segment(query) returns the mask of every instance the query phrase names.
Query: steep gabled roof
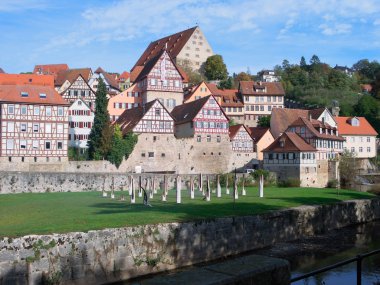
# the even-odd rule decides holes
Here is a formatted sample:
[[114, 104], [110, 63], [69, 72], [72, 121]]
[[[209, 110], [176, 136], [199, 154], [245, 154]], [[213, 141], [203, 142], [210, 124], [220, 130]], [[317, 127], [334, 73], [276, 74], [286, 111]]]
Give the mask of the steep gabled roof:
[[130, 73], [126, 71], [125, 71], [120, 75], [118, 80], [120, 81], [124, 81], [128, 79], [129, 77], [130, 79]]
[[[0, 85], [0, 102], [6, 102], [23, 103], [32, 104], [55, 105], [69, 105], [56, 91], [53, 86], [29, 85], [30, 84], [25, 85], [19, 84], [17, 85]], [[21, 92], [29, 94], [26, 96], [21, 96]], [[47, 95], [42, 97], [40, 94]]]
[[99, 75], [102, 74], [105, 80], [107, 85], [111, 86], [112, 88], [120, 91], [119, 86], [117, 82], [117, 81], [114, 76], [113, 76], [109, 73], [105, 71], [100, 67], [98, 67], [94, 73], [99, 74]]
[[265, 149], [264, 148], [263, 152], [315, 152], [318, 150], [309, 144], [301, 137], [298, 134], [290, 132], [285, 132], [279, 137], [270, 145]]
[[[152, 58], [146, 63], [141, 71], [135, 80], [135, 82], [137, 82], [141, 80], [148, 75], [157, 62], [163, 54], [168, 51], [163, 49]], [[171, 56], [167, 53], [167, 54], [173, 65], [174, 65], [181, 76], [184, 81], [184, 77], [183, 75], [176, 64], [173, 60]]]
[[[285, 95], [285, 92], [281, 82], [264, 82], [244, 81], [240, 81], [239, 84], [239, 92], [244, 95]], [[263, 90], [266, 89], [266, 92], [260, 91], [257, 90]]]
[[354, 117], [334, 117], [337, 123], [338, 130], [341, 135], [362, 135], [377, 136], [378, 134], [376, 131], [370, 124], [366, 119], [365, 117], [356, 117], [359, 121], [359, 126], [354, 126], [350, 124], [350, 120]]
[[250, 135], [250, 131], [246, 126], [242, 124], [238, 124], [238, 125], [229, 126], [229, 135], [230, 139], [233, 139], [240, 130], [243, 127], [248, 134]]
[[0, 69], [0, 73], [5, 73], [3, 69], [1, 67]]
[[83, 105], [87, 107], [88, 111], [89, 109], [91, 113], [94, 113], [94, 110], [81, 98], [76, 99], [73, 103], [72, 102], [69, 108], [69, 110], [72, 109], [73, 105], [74, 107], [75, 105], [78, 101], [81, 101]]
[[210, 95], [207, 96], [191, 102], [176, 106], [172, 111], [171, 114], [174, 119], [176, 124], [182, 124], [187, 122], [194, 121], [193, 120], [209, 99], [212, 96]]
[[171, 35], [170, 35], [150, 43], [149, 45], [141, 56], [137, 61], [133, 67], [131, 71], [133, 71], [136, 66], [143, 66], [158, 53], [163, 49], [166, 48], [168, 52], [172, 58], [176, 58], [179, 53], [182, 49], [193, 33], [196, 30], [197, 26]]
[[161, 102], [157, 99], [154, 100], [149, 102], [141, 106], [135, 108], [127, 109], [122, 113], [115, 123], [119, 125], [120, 125], [123, 134], [125, 134], [133, 130], [135, 126], [139, 123], [144, 116], [152, 107], [157, 102], [161, 105], [166, 112], [170, 115], [170, 114]]
[[[339, 136], [323, 133], [318, 132], [315, 127], [313, 124], [314, 121], [317, 121], [312, 119], [312, 121], [302, 117], [299, 117], [299, 118], [289, 125], [289, 128], [297, 126], [305, 126], [315, 137], [330, 140], [338, 140], [342, 141], [346, 140], [341, 136], [337, 135]], [[322, 124], [321, 122], [323, 128], [331, 130], [331, 129], [335, 129], [326, 123]]]
[[67, 79], [70, 83], [72, 83], [77, 79], [79, 75], [82, 75], [86, 82], [88, 81], [91, 73], [91, 68], [79, 68], [77, 69], [72, 69], [64, 70], [59, 72], [55, 81], [55, 86], [62, 86]]
[[269, 131], [271, 130], [267, 127], [251, 127], [249, 128], [251, 137], [257, 142], [262, 138], [267, 131]]
[[132, 82], [136, 82], [137, 77], [138, 77], [142, 70], [143, 70], [144, 66], [137, 66], [131, 71], [130, 76], [130, 81]]
[[91, 92], [95, 94], [95, 93], [92, 89], [91, 87], [85, 79], [80, 73], [75, 80], [74, 80], [70, 83], [69, 87], [64, 90], [59, 94], [61, 94], [65, 93], [67, 90], [71, 88], [71, 87], [76, 81], [79, 77], [81, 77], [90, 90]]

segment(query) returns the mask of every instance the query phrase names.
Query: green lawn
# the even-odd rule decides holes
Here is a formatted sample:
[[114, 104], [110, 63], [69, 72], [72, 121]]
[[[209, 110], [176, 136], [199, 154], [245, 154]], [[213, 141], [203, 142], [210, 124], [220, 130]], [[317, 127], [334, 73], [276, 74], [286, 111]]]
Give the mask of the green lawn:
[[327, 204], [344, 200], [369, 198], [374, 197], [372, 194], [340, 189], [339, 193], [334, 189], [296, 188], [282, 188], [266, 187], [264, 190], [265, 198], [259, 198], [257, 188], [247, 188], [247, 196], [242, 196], [234, 203], [232, 196], [223, 194], [222, 198], [217, 198], [214, 192], [210, 202], [203, 201], [200, 191], [196, 190], [196, 196], [194, 200], [190, 199], [187, 191], [183, 191], [182, 198], [182, 204], [175, 204], [175, 190], [170, 190], [167, 202], [161, 202], [161, 196], [157, 195], [150, 201], [152, 208], [142, 205], [142, 198], [136, 198], [136, 204], [131, 205], [126, 191], [122, 193], [127, 196], [127, 201], [119, 201], [120, 192], [116, 192], [116, 199], [102, 198], [100, 192], [67, 193], [19, 194], [0, 195], [0, 237], [12, 237], [30, 234], [41, 234], [56, 233], [118, 227], [178, 221], [185, 221], [204, 218], [239, 215], [252, 215], [270, 211], [302, 205]]

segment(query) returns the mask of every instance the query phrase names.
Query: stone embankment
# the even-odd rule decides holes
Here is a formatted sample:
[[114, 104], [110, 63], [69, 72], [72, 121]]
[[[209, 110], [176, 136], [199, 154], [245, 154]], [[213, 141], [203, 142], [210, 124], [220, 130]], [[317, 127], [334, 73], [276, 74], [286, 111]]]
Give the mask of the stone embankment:
[[372, 221], [380, 218], [380, 199], [347, 201], [323, 206], [305, 206], [254, 216], [221, 218], [183, 223], [173, 223], [84, 232], [46, 235], [34, 235], [15, 238], [1, 238], [0, 243], [0, 284], [40, 284], [43, 280], [51, 282], [61, 280], [63, 284], [101, 284], [172, 269], [229, 256], [275, 244], [279, 242], [293, 240], [350, 225]]

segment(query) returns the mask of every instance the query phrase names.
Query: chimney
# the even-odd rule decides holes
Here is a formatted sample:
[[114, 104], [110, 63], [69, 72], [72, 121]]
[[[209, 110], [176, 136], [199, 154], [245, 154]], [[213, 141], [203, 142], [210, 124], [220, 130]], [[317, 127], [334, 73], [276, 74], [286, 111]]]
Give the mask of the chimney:
[[340, 108], [338, 107], [332, 107], [332, 108], [331, 112], [333, 116], [339, 116]]

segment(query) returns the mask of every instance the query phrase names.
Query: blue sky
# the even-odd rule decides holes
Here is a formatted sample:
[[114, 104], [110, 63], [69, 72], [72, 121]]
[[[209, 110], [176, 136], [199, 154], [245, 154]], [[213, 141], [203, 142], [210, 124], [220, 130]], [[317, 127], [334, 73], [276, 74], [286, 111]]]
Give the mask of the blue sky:
[[322, 61], [334, 66], [336, 64], [349, 66], [363, 58], [380, 61], [380, 5], [378, 0], [319, 0], [274, 0], [270, 1], [254, 0], [202, 0], [166, 1], [126, 0], [113, 1], [95, 0], [69, 0], [65, 1], [47, 0], [0, 0], [0, 65], [7, 73], [18, 73], [32, 70], [35, 64], [66, 63], [73, 68], [102, 66], [106, 71], [119, 72], [130, 69], [150, 42], [159, 38], [194, 26], [198, 23], [205, 34], [215, 53], [222, 54], [230, 73], [250, 70], [253, 74], [262, 69], [269, 69], [287, 59], [292, 63], [298, 63], [302, 54], [308, 61], [313, 54], [317, 54]]

